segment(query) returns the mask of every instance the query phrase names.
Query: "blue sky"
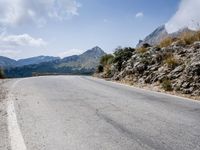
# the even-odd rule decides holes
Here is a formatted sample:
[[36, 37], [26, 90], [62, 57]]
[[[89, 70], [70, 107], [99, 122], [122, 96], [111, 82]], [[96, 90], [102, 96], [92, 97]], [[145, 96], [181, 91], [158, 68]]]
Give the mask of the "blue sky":
[[17, 59], [40, 55], [50, 55], [63, 57], [69, 55], [80, 53], [95, 46], [99, 46], [107, 52], [112, 52], [116, 47], [121, 46], [123, 47], [128, 46], [134, 47], [137, 43], [139, 39], [143, 39], [146, 35], [153, 31], [157, 27], [168, 22], [172, 16], [176, 13], [179, 7], [181, 0], [58, 0], [29, 0], [28, 2], [25, 0], [1, 0], [0, 3], [0, 55], [2, 55]]

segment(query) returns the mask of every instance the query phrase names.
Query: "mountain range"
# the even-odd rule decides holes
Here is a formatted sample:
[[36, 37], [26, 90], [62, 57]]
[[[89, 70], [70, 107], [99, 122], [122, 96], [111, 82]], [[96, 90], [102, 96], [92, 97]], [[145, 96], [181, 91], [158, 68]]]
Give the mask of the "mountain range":
[[104, 55], [106, 54], [101, 48], [97, 46], [79, 55], [75, 55], [66, 57], [62, 59], [58, 57], [46, 56], [30, 57], [32, 58], [22, 59], [17, 61], [6, 57], [0, 57], [0, 66], [4, 68], [4, 70], [5, 76], [10, 78], [17, 77], [28, 77], [33, 75], [48, 74], [90, 74], [94, 72], [96, 67], [99, 63], [100, 58]]
[[7, 57], [1, 56], [0, 57], [0, 67], [3, 68], [18, 67], [24, 66], [26, 65], [39, 64], [39, 63], [52, 61], [60, 59], [59, 57], [47, 56], [40, 56], [34, 57], [23, 59], [17, 60], [17, 61], [13, 59]]

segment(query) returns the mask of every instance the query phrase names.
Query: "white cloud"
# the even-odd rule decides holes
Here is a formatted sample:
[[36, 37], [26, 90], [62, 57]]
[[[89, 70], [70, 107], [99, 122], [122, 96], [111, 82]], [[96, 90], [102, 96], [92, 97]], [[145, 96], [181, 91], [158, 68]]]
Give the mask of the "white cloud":
[[134, 16], [137, 18], [142, 18], [144, 16], [143, 12], [139, 12]]
[[75, 15], [78, 15], [78, 9], [81, 5], [75, 0], [0, 0], [0, 24], [6, 26], [13, 26], [29, 22], [33, 22], [40, 26], [44, 25], [48, 19], [53, 18], [60, 19], [58, 20], [63, 20]]
[[181, 0], [181, 2], [177, 11], [175, 14], [166, 24], [167, 31], [170, 33], [175, 32], [182, 28], [186, 27], [190, 27], [188, 28], [195, 30], [200, 28], [199, 24], [200, 22], [200, 0]]
[[72, 49], [65, 51], [58, 54], [59, 57], [63, 58], [68, 56], [77, 55], [81, 54], [83, 51], [79, 49]]
[[20, 35], [1, 35], [0, 38], [0, 42], [1, 46], [9, 47], [12, 46], [10, 47], [23, 46], [37, 47], [41, 47], [46, 45], [46, 42], [41, 38], [34, 38], [27, 34], [24, 34]]
[[3, 56], [11, 58], [16, 58], [20, 56], [22, 52], [21, 50], [11, 49], [1, 49], [0, 47], [0, 56]]
[[19, 50], [11, 50], [3, 49], [5, 50], [0, 50], [0, 54], [1, 56], [12, 57], [17, 55], [21, 53], [21, 51]]

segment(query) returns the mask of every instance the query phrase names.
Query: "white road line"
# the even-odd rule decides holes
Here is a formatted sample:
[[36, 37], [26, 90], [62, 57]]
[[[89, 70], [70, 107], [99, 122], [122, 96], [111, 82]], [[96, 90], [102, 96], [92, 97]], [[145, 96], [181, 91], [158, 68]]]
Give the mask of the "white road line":
[[[18, 124], [15, 110], [13, 98], [14, 98], [12, 94], [13, 93], [9, 94], [9, 95], [7, 103], [7, 113], [8, 117], [7, 118], [8, 124], [8, 128], [10, 140], [11, 148], [13, 150], [27, 150], [23, 137]], [[13, 85], [11, 89], [11, 93], [12, 92], [12, 89], [21, 81], [25, 79], [21, 79], [21, 80], [16, 81]]]

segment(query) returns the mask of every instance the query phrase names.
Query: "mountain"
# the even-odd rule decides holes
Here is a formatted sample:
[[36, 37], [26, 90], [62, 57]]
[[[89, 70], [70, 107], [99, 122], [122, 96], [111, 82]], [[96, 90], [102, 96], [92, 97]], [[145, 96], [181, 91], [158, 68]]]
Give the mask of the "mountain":
[[100, 58], [104, 55], [106, 54], [102, 49], [98, 47], [95, 47], [87, 51], [80, 55], [75, 55], [63, 58], [64, 59], [56, 59], [51, 61], [39, 63], [40, 64], [35, 64], [10, 68], [5, 69], [4, 71], [7, 77], [28, 77], [33, 75], [44, 74], [92, 74], [95, 70], [96, 67], [99, 63]]
[[21, 59], [17, 61], [13, 59], [11, 59], [7, 57], [0, 56], [0, 67], [4, 68], [8, 68], [12, 67], [12, 68], [16, 67], [20, 67], [28, 65], [39, 64], [44, 62], [48, 62], [57, 60], [61, 59], [59, 57], [45, 56], [40, 56], [34, 57], [23, 59]]
[[138, 43], [137, 47], [141, 47], [143, 44], [147, 43], [151, 45], [154, 45], [159, 44], [160, 41], [168, 36], [170, 34], [168, 34], [166, 29], [164, 25], [162, 26], [161, 26], [156, 29], [143, 40]]
[[83, 68], [87, 68], [91, 69], [92, 68], [96, 68], [96, 67], [99, 63], [100, 58], [104, 55], [106, 54], [101, 48], [96, 46], [97, 47], [91, 48], [93, 49], [88, 50], [84, 53], [79, 56], [79, 62], [81, 63], [81, 67]]
[[34, 64], [39, 64], [43, 62], [47, 62], [56, 60], [61, 59], [59, 57], [45, 56], [36, 56], [38, 57], [33, 57], [25, 59], [21, 59], [17, 61], [17, 66], [22, 66]]
[[84, 68], [88, 69], [92, 69], [96, 67], [99, 63], [99, 61], [100, 57], [106, 54], [100, 47], [97, 46], [93, 48], [89, 50], [88, 50], [82, 54], [81, 55], [77, 55], [66, 57], [61, 60], [61, 62], [60, 66], [73, 67]]
[[13, 59], [8, 58], [6, 57], [0, 56], [0, 67], [4, 67], [2, 68], [7, 67], [12, 67], [16, 65], [17, 61]]
[[161, 25], [163, 26], [160, 26], [156, 29], [150, 34], [148, 36], [143, 39], [145, 40], [140, 40], [136, 47], [141, 47], [142, 45], [147, 43], [154, 46], [154, 45], [158, 45], [162, 40], [168, 37], [176, 37], [181, 35], [182, 33], [187, 32], [195, 32], [193, 31], [188, 28], [184, 28], [176, 32], [172, 33], [168, 33], [166, 29], [165, 25]]

